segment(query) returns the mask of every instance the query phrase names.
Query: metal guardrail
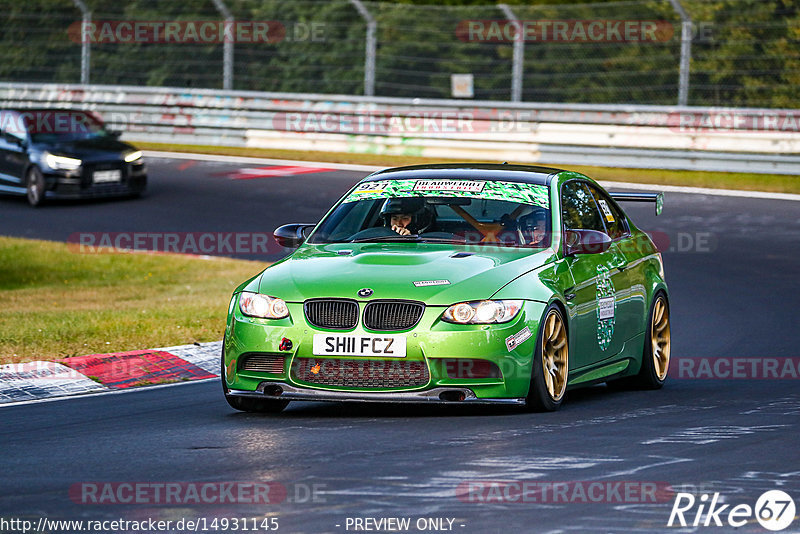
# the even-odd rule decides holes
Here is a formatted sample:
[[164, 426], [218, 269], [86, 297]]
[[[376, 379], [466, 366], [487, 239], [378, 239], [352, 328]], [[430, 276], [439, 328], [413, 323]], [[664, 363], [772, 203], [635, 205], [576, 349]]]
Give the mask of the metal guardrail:
[[800, 109], [712, 108], [662, 106], [561, 104], [391, 98], [148, 87], [0, 83], [0, 106], [21, 108], [40, 107], [76, 108], [97, 111], [112, 128], [123, 131], [126, 139], [137, 141], [363, 153], [511, 161], [534, 163], [787, 174], [800, 174]]

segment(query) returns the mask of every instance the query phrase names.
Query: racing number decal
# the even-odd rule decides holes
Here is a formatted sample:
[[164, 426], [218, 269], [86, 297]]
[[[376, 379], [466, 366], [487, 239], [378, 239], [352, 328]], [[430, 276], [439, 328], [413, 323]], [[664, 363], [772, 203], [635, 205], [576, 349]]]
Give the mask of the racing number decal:
[[614, 330], [616, 310], [615, 289], [611, 280], [608, 267], [599, 264], [597, 267], [596, 289], [597, 309], [597, 339], [600, 349], [604, 351], [610, 345]]
[[604, 214], [606, 222], [615, 222], [615, 219], [612, 213], [605, 200], [601, 199], [598, 202]]

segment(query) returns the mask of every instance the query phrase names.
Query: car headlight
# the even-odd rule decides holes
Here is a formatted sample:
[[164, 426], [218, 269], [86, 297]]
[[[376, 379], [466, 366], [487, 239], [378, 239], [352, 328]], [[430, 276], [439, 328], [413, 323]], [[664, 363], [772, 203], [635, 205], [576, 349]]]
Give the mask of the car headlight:
[[136, 162], [136, 161], [141, 159], [142, 157], [142, 152], [140, 151], [136, 151], [128, 154], [124, 157], [124, 161], [128, 163]]
[[447, 322], [459, 324], [480, 324], [503, 323], [512, 320], [519, 312], [522, 306], [522, 300], [483, 300], [458, 303], [451, 306], [444, 312], [442, 319]]
[[239, 298], [239, 304], [240, 310], [244, 315], [261, 318], [274, 319], [281, 319], [289, 316], [289, 311], [285, 302], [281, 299], [257, 293], [247, 292], [242, 292]]
[[63, 156], [58, 156], [45, 151], [44, 156], [45, 162], [47, 166], [54, 170], [73, 170], [77, 169], [81, 166], [82, 162], [80, 159]]

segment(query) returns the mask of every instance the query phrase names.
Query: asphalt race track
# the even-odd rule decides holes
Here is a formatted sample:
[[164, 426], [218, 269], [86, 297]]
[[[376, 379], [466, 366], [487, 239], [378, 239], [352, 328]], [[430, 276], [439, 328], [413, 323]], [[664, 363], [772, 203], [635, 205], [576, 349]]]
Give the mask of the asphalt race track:
[[[338, 171], [249, 179], [231, 179], [243, 169], [265, 166], [173, 159], [148, 159], [149, 180], [147, 193], [140, 199], [68, 201], [53, 203], [44, 209], [31, 211], [23, 197], [0, 197], [0, 234], [14, 236], [66, 241], [74, 234], [84, 232], [130, 233], [135, 232], [169, 233], [176, 232], [271, 232], [278, 226], [287, 222], [315, 222], [323, 216], [337, 198], [363, 176], [364, 172]], [[254, 260], [273, 260], [281, 256], [279, 249], [267, 255], [243, 253], [229, 255]]]
[[[783, 375], [783, 379], [671, 378], [662, 391], [613, 391], [603, 386], [572, 392], [559, 413], [527, 414], [500, 408], [380, 406], [351, 404], [295, 403], [276, 416], [235, 413], [225, 404], [217, 381], [0, 408], [0, 517], [86, 520], [207, 518], [278, 517], [281, 532], [354, 532], [353, 518], [411, 517], [411, 533], [418, 518], [444, 519], [439, 531], [427, 523], [425, 531], [486, 532], [731, 532], [732, 526], [667, 528], [675, 494], [657, 494], [656, 500], [605, 492], [597, 501], [570, 490], [565, 499], [482, 492], [493, 481], [548, 484], [572, 481], [571, 489], [628, 482], [636, 487], [669, 486], [701, 496], [719, 493], [719, 502], [731, 506], [719, 516], [722, 522], [735, 504], [754, 506], [762, 492], [779, 489], [791, 494], [800, 508], [800, 377]], [[660, 235], [671, 293], [673, 364], [682, 358], [792, 358], [797, 363], [800, 254], [800, 202], [668, 193], [663, 215], [655, 218], [652, 205], [630, 205], [627, 210], [641, 228]], [[150, 159], [151, 188], [140, 200], [62, 203], [34, 211], [22, 199], [0, 198], [0, 234], [63, 241], [76, 232], [266, 232], [285, 222], [315, 222], [341, 193], [366, 173], [334, 171], [241, 180], [229, 179], [243, 165]], [[272, 504], [85, 504], [74, 489], [83, 483], [274, 482], [287, 493]], [[738, 532], [768, 532], [752, 516]], [[690, 524], [696, 517], [697, 505], [684, 515]], [[799, 531], [797, 518], [786, 532]], [[277, 253], [252, 259], [273, 260]]]

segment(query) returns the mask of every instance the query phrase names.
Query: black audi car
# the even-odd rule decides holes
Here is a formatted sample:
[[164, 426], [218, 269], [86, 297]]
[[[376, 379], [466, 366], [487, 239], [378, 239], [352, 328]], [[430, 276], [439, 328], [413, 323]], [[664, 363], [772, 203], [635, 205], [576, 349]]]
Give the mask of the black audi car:
[[64, 109], [2, 109], [0, 113], [0, 192], [26, 195], [29, 203], [35, 207], [50, 198], [90, 198], [139, 195], [146, 189], [147, 171], [140, 151], [131, 145], [119, 140], [119, 133], [108, 130], [100, 119], [92, 112]]

